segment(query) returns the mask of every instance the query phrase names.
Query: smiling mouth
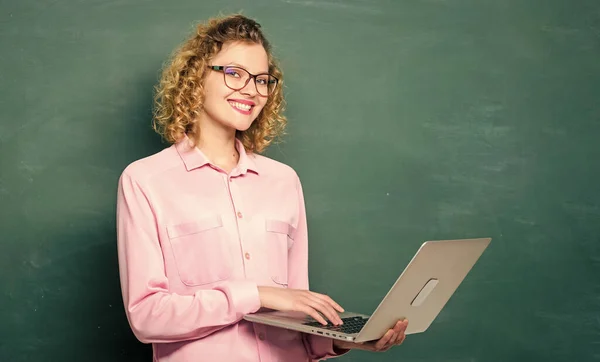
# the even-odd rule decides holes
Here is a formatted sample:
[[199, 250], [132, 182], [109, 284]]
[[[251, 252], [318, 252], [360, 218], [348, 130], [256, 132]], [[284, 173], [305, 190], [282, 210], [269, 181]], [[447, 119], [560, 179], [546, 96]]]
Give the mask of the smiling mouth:
[[249, 112], [252, 108], [253, 106], [237, 102], [233, 101], [229, 101], [229, 104], [233, 107], [237, 109], [245, 112]]

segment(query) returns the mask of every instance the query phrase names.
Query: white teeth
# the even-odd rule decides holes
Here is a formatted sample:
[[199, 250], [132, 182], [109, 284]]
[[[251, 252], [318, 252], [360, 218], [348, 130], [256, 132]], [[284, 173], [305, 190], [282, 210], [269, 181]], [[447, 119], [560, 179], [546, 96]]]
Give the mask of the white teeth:
[[250, 107], [252, 106], [244, 104], [237, 102], [232, 102], [230, 101], [229, 103], [236, 108], [240, 109], [241, 110], [248, 111], [252, 108]]

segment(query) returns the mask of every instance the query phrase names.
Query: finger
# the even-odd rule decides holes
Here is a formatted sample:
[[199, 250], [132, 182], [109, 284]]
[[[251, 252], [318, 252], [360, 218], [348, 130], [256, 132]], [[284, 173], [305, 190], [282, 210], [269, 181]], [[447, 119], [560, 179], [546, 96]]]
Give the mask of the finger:
[[403, 343], [406, 338], [406, 336], [407, 335], [403, 334], [396, 340], [395, 345], [399, 345]]
[[333, 299], [326, 295], [318, 293], [312, 292], [311, 293], [316, 296], [320, 299], [325, 301], [335, 309], [339, 312], [344, 312], [344, 309], [336, 302]]
[[339, 311], [324, 298], [320, 298], [319, 296], [312, 294], [310, 297], [314, 302], [321, 306], [321, 310], [323, 310], [331, 321], [336, 324], [344, 324], [339, 316]]
[[401, 334], [405, 333], [407, 327], [407, 323], [403, 320], [401, 320], [397, 322], [393, 327], [394, 332]]
[[393, 337], [388, 341], [387, 346], [393, 346], [396, 342], [398, 339], [403, 333], [402, 327], [403, 325], [401, 321], [397, 321], [390, 330], [393, 331]]
[[382, 338], [377, 341], [374, 346], [376, 350], [380, 350], [384, 348], [394, 336], [395, 334], [393, 330], [391, 329], [387, 331]]
[[305, 301], [307, 305], [321, 313], [334, 324], [338, 325], [342, 323], [341, 319], [339, 317], [335, 311], [329, 306], [325, 304], [318, 299], [314, 297], [312, 298], [308, 297]]
[[402, 326], [400, 332], [404, 335], [405, 335], [408, 327], [408, 322], [406, 321], [405, 320], [402, 324]]
[[325, 319], [314, 309], [309, 306], [301, 304], [302, 305], [298, 306], [299, 311], [300, 311], [310, 316], [316, 320], [323, 325], [327, 325], [327, 323]]
[[388, 347], [394, 345], [396, 341], [399, 336], [399, 334], [398, 333], [394, 331], [392, 336], [384, 347]]
[[395, 334], [395, 338], [389, 342], [389, 347], [391, 347], [395, 345], [401, 344], [405, 337], [404, 333], [400, 332]]
[[394, 331], [392, 336], [389, 340], [382, 348], [384, 350], [386, 350], [394, 346], [400, 335], [400, 334]]
[[397, 333], [399, 333], [404, 334], [407, 328], [408, 324], [409, 323], [405, 320], [400, 320], [402, 321], [398, 321], [394, 329]]
[[314, 308], [322, 312], [332, 323], [337, 325], [342, 324], [342, 321], [337, 313], [332, 306], [328, 304], [325, 300], [321, 299], [313, 293], [310, 293], [306, 295], [307, 300], [311, 300], [310, 301], [315, 304], [309, 304]]

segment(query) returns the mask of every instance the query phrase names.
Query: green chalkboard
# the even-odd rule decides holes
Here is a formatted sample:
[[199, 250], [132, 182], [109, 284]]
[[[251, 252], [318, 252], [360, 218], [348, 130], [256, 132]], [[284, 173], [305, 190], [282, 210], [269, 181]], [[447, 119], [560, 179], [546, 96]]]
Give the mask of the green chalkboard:
[[600, 361], [600, 2], [593, 0], [371, 0], [137, 1], [13, 0], [0, 2], [0, 362], [42, 361], [151, 361], [151, 348], [136, 341], [127, 324], [121, 300], [116, 256], [115, 207], [117, 180], [126, 164], [166, 147], [151, 130], [152, 90], [164, 61], [200, 19], [240, 11], [259, 20], [268, 35], [285, 70], [289, 125], [286, 141], [269, 149], [268, 155], [295, 167], [303, 182], [309, 221], [311, 282], [313, 289], [328, 293], [348, 309], [369, 314], [424, 240], [490, 236], [494, 240], [427, 333], [410, 336], [404, 345], [384, 354], [350, 353], [339, 361], [400, 361], [495, 362]]

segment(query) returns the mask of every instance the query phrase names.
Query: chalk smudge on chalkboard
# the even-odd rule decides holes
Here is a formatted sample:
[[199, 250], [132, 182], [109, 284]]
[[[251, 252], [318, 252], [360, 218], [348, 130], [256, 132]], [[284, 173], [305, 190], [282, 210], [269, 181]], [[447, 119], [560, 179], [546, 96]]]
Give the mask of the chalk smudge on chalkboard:
[[480, 186], [491, 187], [499, 189], [508, 189], [512, 187], [509, 185], [503, 184], [493, 178], [485, 178], [478, 175], [466, 176], [468, 175], [444, 174], [434, 174], [430, 177], [436, 182], [446, 184], [464, 185], [475, 186], [475, 185]]
[[587, 216], [591, 216], [595, 218], [600, 218], [600, 207], [596, 205], [591, 204], [577, 203], [569, 202], [565, 202], [563, 205], [564, 210], [571, 214], [573, 214], [578, 217]]
[[520, 224], [531, 226], [537, 225], [536, 224], [536, 222], [534, 221], [521, 218], [515, 218], [514, 221]]
[[477, 212], [477, 207], [470, 203], [460, 202], [455, 202], [451, 203], [447, 202], [440, 202], [438, 205], [438, 212], [440, 217], [443, 218], [454, 216], [466, 216], [473, 215], [476, 210]]
[[362, 5], [351, 4], [346, 1], [314, 1], [284, 0], [280, 0], [283, 2], [288, 4], [295, 5], [310, 7], [314, 7], [323, 9], [334, 10], [347, 10], [363, 14], [378, 15], [383, 13], [381, 9], [376, 8], [361, 6]]

